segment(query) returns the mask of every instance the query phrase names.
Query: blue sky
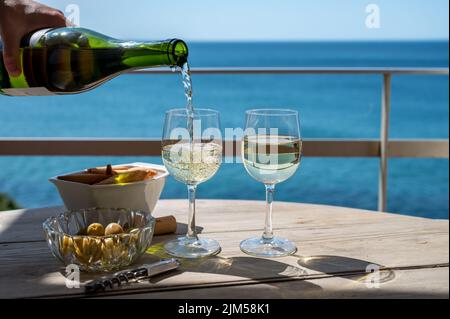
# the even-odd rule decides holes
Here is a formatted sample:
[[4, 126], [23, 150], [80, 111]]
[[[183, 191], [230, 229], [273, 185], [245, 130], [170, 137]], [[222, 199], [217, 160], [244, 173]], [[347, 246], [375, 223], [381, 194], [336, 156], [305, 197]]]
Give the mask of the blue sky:
[[[81, 25], [118, 38], [153, 39], [176, 37], [191, 40], [346, 40], [421, 39], [448, 39], [449, 5], [448, 0], [367, 0], [322, 0], [318, 1], [308, 0], [229, 0], [223, 1], [215, 0], [130, 0], [126, 1], [112, 0], [40, 0], [65, 12], [68, 4], [77, 4], [80, 9], [80, 19]], [[379, 7], [380, 28], [367, 28], [366, 23], [367, 15], [365, 7], [370, 4], [375, 4]]]

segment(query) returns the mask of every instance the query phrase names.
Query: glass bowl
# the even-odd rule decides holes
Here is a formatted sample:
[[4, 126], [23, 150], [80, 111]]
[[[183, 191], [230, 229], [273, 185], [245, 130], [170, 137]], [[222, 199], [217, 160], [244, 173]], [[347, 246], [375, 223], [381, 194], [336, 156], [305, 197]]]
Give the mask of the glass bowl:
[[[79, 266], [81, 271], [94, 272], [100, 272], [120, 269], [133, 263], [146, 251], [150, 244], [154, 233], [155, 219], [148, 212], [125, 209], [99, 208], [91, 208], [64, 212], [57, 216], [48, 218], [43, 224], [44, 231], [48, 245], [53, 255], [66, 265], [75, 264]], [[118, 223], [124, 231], [118, 234], [99, 236], [86, 235], [87, 228], [93, 223], [102, 224], [104, 228], [111, 223]]]

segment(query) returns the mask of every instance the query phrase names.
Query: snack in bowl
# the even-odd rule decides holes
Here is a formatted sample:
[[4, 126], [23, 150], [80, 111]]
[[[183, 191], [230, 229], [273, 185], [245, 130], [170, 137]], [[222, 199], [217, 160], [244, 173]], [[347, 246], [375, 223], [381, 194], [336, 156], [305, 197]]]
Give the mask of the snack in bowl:
[[152, 178], [158, 174], [157, 170], [148, 167], [136, 165], [119, 165], [114, 167], [110, 164], [103, 167], [89, 168], [82, 172], [78, 172], [66, 175], [58, 176], [57, 179], [68, 181], [92, 185], [99, 185], [120, 184], [137, 182]]
[[[93, 208], [73, 211], [67, 211], [57, 216], [47, 219], [43, 225], [44, 230], [49, 247], [54, 256], [65, 264], [76, 264], [84, 271], [107, 271], [124, 268], [138, 259], [146, 250], [150, 244], [154, 234], [155, 218], [147, 212], [124, 209], [107, 209]], [[102, 229], [105, 233], [101, 235], [89, 235], [90, 230], [95, 230], [95, 234], [101, 234]], [[107, 234], [107, 229], [112, 229], [115, 234]]]
[[163, 189], [168, 172], [164, 166], [160, 165], [145, 163], [130, 163], [132, 164], [109, 165], [101, 167], [90, 168], [80, 171], [61, 174], [55, 177], [49, 179], [57, 188], [66, 208], [72, 210], [94, 207], [115, 208], [119, 207], [152, 212], [158, 200]]

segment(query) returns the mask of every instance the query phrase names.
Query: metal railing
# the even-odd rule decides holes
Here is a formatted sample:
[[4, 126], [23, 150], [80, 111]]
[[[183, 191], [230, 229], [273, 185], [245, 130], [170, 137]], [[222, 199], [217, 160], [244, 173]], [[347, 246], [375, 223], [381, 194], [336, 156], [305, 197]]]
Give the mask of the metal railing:
[[[310, 68], [306, 67], [278, 68], [233, 68], [192, 68], [191, 73], [199, 74], [299, 74], [377, 74], [382, 76], [380, 139], [375, 140], [314, 139], [305, 139], [302, 155], [316, 157], [380, 157], [378, 209], [386, 212], [387, 196], [387, 176], [388, 158], [395, 157], [422, 158], [449, 158], [449, 139], [399, 139], [393, 140], [389, 139], [389, 129], [391, 102], [391, 81], [393, 75], [449, 75], [449, 68]], [[161, 156], [161, 141], [152, 139], [96, 139], [36, 138], [0, 138], [0, 156], [121, 156]], [[233, 141], [224, 141], [225, 156], [239, 156], [240, 151], [239, 142]], [[171, 74], [171, 70], [163, 69], [148, 69], [129, 72], [131, 74]]]

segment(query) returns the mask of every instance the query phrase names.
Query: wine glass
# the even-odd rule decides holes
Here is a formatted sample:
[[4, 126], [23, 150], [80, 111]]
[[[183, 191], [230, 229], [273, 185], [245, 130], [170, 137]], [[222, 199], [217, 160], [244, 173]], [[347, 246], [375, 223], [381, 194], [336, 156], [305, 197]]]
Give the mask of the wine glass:
[[197, 185], [208, 180], [215, 175], [221, 165], [222, 155], [222, 139], [220, 129], [219, 112], [211, 109], [197, 109], [189, 112], [185, 109], [173, 109], [166, 112], [163, 135], [162, 156], [165, 167], [176, 180], [187, 185], [189, 203], [188, 230], [186, 235], [165, 243], [165, 251], [174, 256], [186, 258], [196, 258], [208, 256], [219, 253], [221, 249], [219, 244], [216, 240], [198, 237], [195, 224], [195, 200]]
[[246, 171], [257, 181], [264, 183], [266, 191], [266, 215], [263, 236], [246, 239], [240, 243], [241, 250], [250, 255], [262, 257], [278, 257], [290, 255], [297, 250], [295, 244], [287, 239], [274, 236], [272, 228], [272, 205], [275, 188], [275, 184], [285, 181], [295, 173], [300, 164], [302, 141], [300, 135], [298, 112], [293, 110], [283, 109], [255, 109], [246, 111], [246, 121], [242, 147], [242, 158]]

